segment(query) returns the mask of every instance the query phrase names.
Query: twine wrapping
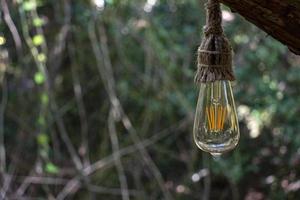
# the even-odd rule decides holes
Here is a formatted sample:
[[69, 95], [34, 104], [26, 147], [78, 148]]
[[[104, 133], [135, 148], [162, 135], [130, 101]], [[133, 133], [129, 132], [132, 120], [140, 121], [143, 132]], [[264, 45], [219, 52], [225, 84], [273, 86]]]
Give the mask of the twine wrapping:
[[207, 12], [206, 15], [206, 25], [204, 28], [204, 37], [198, 49], [198, 69], [195, 78], [195, 82], [199, 83], [200, 82], [204, 83], [209, 82], [220, 80], [228, 80], [233, 81], [235, 79], [232, 68], [232, 49], [230, 44], [223, 32], [222, 25], [222, 18], [220, 6], [218, 0], [208, 0], [206, 7]]

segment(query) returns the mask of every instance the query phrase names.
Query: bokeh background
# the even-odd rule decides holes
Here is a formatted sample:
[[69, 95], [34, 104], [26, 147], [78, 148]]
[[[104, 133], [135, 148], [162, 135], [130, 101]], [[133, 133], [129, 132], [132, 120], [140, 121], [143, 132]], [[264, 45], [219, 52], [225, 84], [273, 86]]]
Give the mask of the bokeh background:
[[241, 141], [235, 150], [217, 159], [197, 149], [192, 138], [193, 119], [198, 91], [193, 81], [196, 64], [196, 51], [202, 36], [202, 27], [205, 22], [204, 0], [1, 0], [0, 43], [0, 84], [1, 88], [0, 111], [0, 199], [59, 199], [152, 200], [167, 199], [186, 200], [211, 199], [254, 200], [271, 199], [300, 199], [300, 86], [300, 58], [289, 52], [287, 48], [248, 22], [237, 14], [224, 7], [222, 12], [225, 31], [234, 49], [234, 69], [237, 79], [233, 85], [240, 125]]

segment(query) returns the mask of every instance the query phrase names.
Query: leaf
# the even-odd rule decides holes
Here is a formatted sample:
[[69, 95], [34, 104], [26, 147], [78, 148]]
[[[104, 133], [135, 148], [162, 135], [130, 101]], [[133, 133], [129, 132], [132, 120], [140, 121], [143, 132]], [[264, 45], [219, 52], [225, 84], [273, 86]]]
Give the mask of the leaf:
[[38, 61], [45, 63], [43, 62], [46, 62], [47, 58], [45, 54], [44, 53], [40, 53], [40, 55], [39, 53], [37, 57]]
[[44, 39], [43, 35], [37, 34], [39, 35], [35, 35], [33, 38], [33, 44], [36, 46], [38, 46], [42, 44], [43, 42], [44, 44]]
[[35, 83], [39, 85], [44, 83], [45, 81], [45, 77], [41, 72], [37, 72], [36, 74], [35, 72], [34, 79]]
[[49, 140], [49, 138], [47, 134], [43, 133], [39, 134], [37, 137], [37, 141], [39, 145], [44, 146], [48, 146]]
[[44, 126], [46, 124], [45, 119], [44, 117], [40, 116], [37, 121], [38, 124], [42, 126]]
[[40, 27], [44, 25], [45, 23], [45, 21], [41, 18], [37, 17], [33, 19], [33, 25], [36, 27]]
[[0, 36], [0, 46], [5, 44], [6, 42], [6, 38], [2, 36]]
[[46, 172], [53, 174], [57, 174], [59, 171], [58, 167], [52, 163], [50, 162], [46, 164], [46, 169], [45, 167]]
[[22, 3], [24, 4], [22, 6], [25, 11], [30, 11], [36, 9], [36, 5], [37, 6], [35, 2], [33, 1], [27, 1]]
[[49, 98], [47, 94], [45, 93], [44, 92], [41, 96], [41, 100], [42, 104], [47, 105], [49, 102]]

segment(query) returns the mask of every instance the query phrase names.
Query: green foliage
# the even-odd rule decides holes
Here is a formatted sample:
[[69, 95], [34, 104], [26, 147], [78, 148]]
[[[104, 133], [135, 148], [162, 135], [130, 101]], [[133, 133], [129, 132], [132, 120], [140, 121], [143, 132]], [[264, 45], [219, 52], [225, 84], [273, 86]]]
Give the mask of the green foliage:
[[49, 142], [49, 139], [47, 135], [43, 133], [41, 135], [40, 133], [37, 137], [37, 140], [38, 144], [43, 146], [47, 146]]
[[38, 72], [36, 74], [35, 72], [34, 79], [35, 83], [39, 85], [44, 83], [45, 82], [45, 78], [43, 74], [44, 73]]
[[[14, 188], [19, 188], [22, 177], [35, 176], [80, 180], [80, 188], [74, 187], [74, 199], [122, 199], [120, 190], [122, 168], [131, 194], [129, 199], [166, 199], [159, 183], [160, 173], [165, 186], [174, 198], [180, 200], [202, 199], [208, 188], [212, 199], [254, 199], [255, 195], [265, 199], [300, 199], [299, 181], [300, 111], [299, 106], [300, 60], [284, 46], [235, 14], [231, 20], [224, 22], [225, 31], [234, 48], [234, 69], [237, 79], [233, 86], [240, 123], [241, 139], [237, 149], [215, 160], [196, 148], [192, 140], [193, 117], [199, 90], [192, 82], [196, 68], [196, 51], [201, 39], [202, 30], [205, 20], [204, 5], [195, 0], [158, 1], [122, 0], [106, 0], [104, 7], [100, 8], [92, 1], [19, 0], [17, 5], [11, 5], [10, 12], [22, 39], [22, 53], [16, 50], [11, 32], [2, 19], [0, 27], [2, 41], [0, 52], [0, 86], [7, 89], [8, 95], [4, 115], [4, 133], [7, 161], [14, 174], [9, 195], [14, 196]], [[24, 192], [25, 197], [56, 198], [66, 185], [32, 184]], [[112, 154], [117, 145], [120, 151], [121, 171], [118, 165], [118, 153]], [[83, 177], [91, 169], [89, 165], [97, 163], [98, 169]], [[86, 169], [82, 172], [75, 162], [80, 162]], [[150, 156], [146, 158], [141, 146]], [[6, 87], [3, 77], [5, 71]]]
[[45, 23], [45, 22], [42, 18], [36, 17], [38, 18], [34, 18], [33, 21], [33, 25], [36, 27], [40, 27], [44, 25]]
[[22, 8], [26, 11], [30, 11], [36, 9], [37, 5], [36, 6], [36, 2], [31, 0], [32, 1], [24, 1], [22, 5]]
[[36, 46], [38, 46], [44, 43], [44, 37], [43, 36], [39, 34], [40, 35], [35, 35], [33, 38], [33, 44]]
[[52, 163], [47, 163], [45, 169], [46, 172], [52, 174], [57, 174], [59, 171], [58, 167], [56, 166]]

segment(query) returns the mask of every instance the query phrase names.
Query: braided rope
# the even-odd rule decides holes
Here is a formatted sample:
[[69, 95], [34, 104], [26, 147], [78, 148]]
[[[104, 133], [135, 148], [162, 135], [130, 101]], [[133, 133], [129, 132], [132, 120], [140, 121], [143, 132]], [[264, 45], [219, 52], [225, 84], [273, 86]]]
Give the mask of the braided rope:
[[205, 35], [214, 34], [222, 34], [223, 32], [222, 26], [221, 25], [222, 21], [222, 17], [219, 2], [216, 0], [209, 0], [205, 5], [207, 11], [206, 26], [204, 27], [204, 31]]
[[204, 28], [204, 37], [198, 49], [198, 69], [195, 78], [195, 82], [212, 82], [218, 80], [231, 80], [231, 81], [235, 79], [232, 69], [232, 49], [227, 38], [225, 37], [221, 23], [222, 23], [222, 18], [220, 6], [218, 0], [208, 0], [205, 6], [206, 6], [207, 13], [206, 24]]

